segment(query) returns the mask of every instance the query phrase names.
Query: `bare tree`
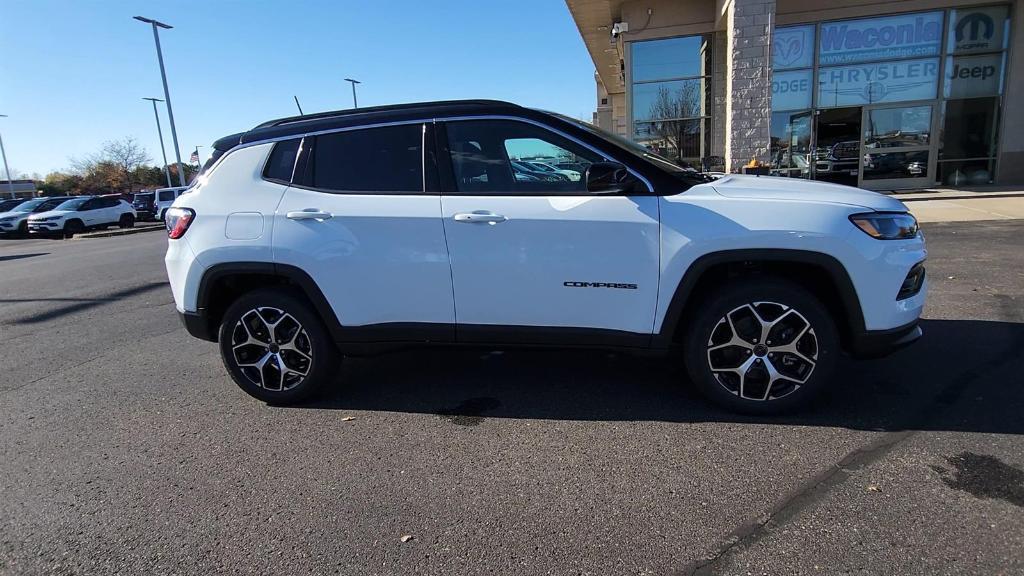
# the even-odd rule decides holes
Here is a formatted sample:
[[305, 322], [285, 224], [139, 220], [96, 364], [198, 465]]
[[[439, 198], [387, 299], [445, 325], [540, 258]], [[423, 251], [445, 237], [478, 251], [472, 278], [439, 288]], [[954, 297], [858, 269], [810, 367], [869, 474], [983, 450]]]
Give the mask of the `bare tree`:
[[106, 142], [100, 152], [102, 160], [116, 166], [125, 185], [125, 191], [129, 193], [133, 192], [134, 175], [137, 169], [151, 160], [145, 148], [131, 135], [120, 140]]
[[701, 94], [700, 81], [685, 81], [675, 92], [664, 86], [660, 87], [656, 98], [650, 107], [650, 118], [655, 119], [665, 119], [655, 121], [652, 126], [652, 135], [662, 139], [675, 151], [675, 160], [681, 163], [687, 143], [695, 133], [692, 127], [696, 126], [699, 135], [699, 120], [683, 120], [701, 118]]

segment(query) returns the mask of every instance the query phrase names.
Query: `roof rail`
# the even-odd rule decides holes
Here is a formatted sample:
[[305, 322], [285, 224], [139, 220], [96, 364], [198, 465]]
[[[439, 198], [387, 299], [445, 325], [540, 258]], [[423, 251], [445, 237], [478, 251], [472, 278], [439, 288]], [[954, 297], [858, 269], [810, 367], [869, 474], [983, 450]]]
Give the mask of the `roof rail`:
[[268, 121], [255, 126], [252, 130], [311, 120], [377, 112], [381, 112], [429, 107], [469, 105], [500, 105], [518, 107], [518, 105], [506, 101], [482, 99], [472, 99], [470, 100], [456, 100], [421, 102], [387, 105], [330, 111], [287, 117]]

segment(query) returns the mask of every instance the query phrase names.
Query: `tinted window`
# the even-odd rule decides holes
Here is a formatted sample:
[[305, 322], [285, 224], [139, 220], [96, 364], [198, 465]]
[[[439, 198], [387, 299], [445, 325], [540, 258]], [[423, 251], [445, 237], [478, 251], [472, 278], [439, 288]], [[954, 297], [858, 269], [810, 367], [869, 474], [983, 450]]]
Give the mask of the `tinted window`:
[[12, 210], [20, 204], [26, 201], [23, 199], [13, 199], [0, 202], [0, 212], [4, 212]]
[[[602, 159], [599, 155], [543, 128], [522, 122], [495, 120], [449, 122], [446, 127], [455, 185], [458, 191], [472, 193], [538, 194], [579, 193], [586, 192], [585, 175], [587, 165]], [[540, 160], [578, 164], [581, 170], [572, 170], [567, 174], [540, 170], [528, 163], [532, 160]]]
[[66, 198], [56, 198], [54, 199], [46, 200], [35, 206], [32, 210], [33, 213], [37, 213], [56, 209], [59, 206], [68, 201]]
[[175, 197], [175, 193], [172, 189], [167, 191], [162, 191], [158, 193], [158, 201], [172, 201]]
[[291, 181], [295, 160], [300, 145], [301, 139], [296, 139], [277, 143], [271, 153], [266, 165], [264, 172], [264, 177], [271, 180], [286, 182]]
[[99, 204], [98, 207], [103, 208], [110, 208], [118, 206], [121, 200], [117, 198], [102, 198], [98, 200]]
[[423, 126], [419, 124], [405, 125], [349, 131], [318, 136], [313, 146], [307, 169], [307, 182], [314, 187], [329, 190], [359, 192], [419, 192], [423, 191], [422, 156]]

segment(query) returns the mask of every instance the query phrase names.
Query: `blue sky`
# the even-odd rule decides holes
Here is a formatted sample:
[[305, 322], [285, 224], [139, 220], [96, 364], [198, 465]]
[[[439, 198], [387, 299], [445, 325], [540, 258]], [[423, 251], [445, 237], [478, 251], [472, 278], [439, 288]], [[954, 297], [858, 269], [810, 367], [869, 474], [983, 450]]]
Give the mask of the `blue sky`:
[[[291, 96], [298, 95], [305, 113], [351, 107], [351, 92], [345, 76], [362, 80], [358, 94], [360, 106], [452, 98], [498, 98], [588, 119], [595, 106], [593, 66], [566, 6], [561, 0], [313, 1], [174, 1], [150, 2], [63, 0], [1, 0], [0, 7], [0, 115], [0, 127], [12, 171], [43, 174], [68, 167], [71, 159], [96, 151], [104, 141], [135, 135], [157, 164], [160, 154], [151, 104], [141, 97], [163, 97], [151, 28], [131, 18], [139, 13], [175, 26], [160, 33], [183, 161], [196, 145], [208, 145], [218, 137], [249, 128], [265, 120], [297, 113]], [[165, 107], [160, 109], [169, 160], [174, 162]]]

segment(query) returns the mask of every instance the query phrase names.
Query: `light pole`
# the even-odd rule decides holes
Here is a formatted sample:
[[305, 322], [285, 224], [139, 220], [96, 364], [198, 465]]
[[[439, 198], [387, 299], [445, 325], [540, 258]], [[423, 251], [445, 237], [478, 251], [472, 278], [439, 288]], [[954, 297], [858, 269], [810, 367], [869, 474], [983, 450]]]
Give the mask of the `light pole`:
[[148, 100], [152, 102], [155, 117], [158, 130], [158, 135], [160, 143], [163, 160], [164, 170], [168, 189], [172, 186], [171, 178], [168, 165], [164, 143], [162, 136], [162, 130], [160, 124], [156, 102], [163, 102], [163, 100], [156, 98], [141, 98], [144, 100]]
[[[2, 137], [0, 137], [0, 155], [2, 155], [6, 177], [8, 182], [8, 188], [10, 195], [12, 199], [16, 197], [15, 195], [12, 177], [10, 173], [9, 168], [7, 162], [6, 154], [3, 146]], [[0, 114], [0, 117], [4, 118], [9, 117], [4, 114]]]
[[185, 186], [185, 179], [183, 167], [181, 160], [178, 142], [167, 80], [159, 37], [158, 28], [170, 29], [173, 27], [159, 21], [139, 16], [134, 16], [134, 19], [142, 22], [151, 24], [153, 32], [161, 75], [172, 135], [172, 139], [178, 168], [179, 181], [181, 186]]
[[356, 85], [361, 83], [360, 81], [353, 79], [349, 78], [345, 78], [344, 80], [351, 83], [353, 100], [353, 104], [354, 108], [358, 108], [357, 98], [356, 93]]

